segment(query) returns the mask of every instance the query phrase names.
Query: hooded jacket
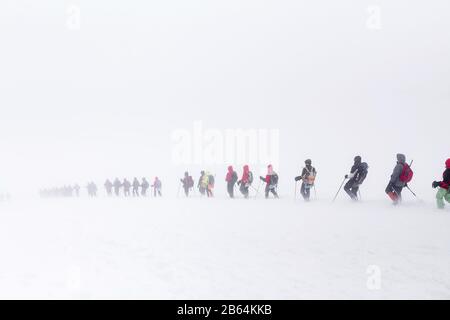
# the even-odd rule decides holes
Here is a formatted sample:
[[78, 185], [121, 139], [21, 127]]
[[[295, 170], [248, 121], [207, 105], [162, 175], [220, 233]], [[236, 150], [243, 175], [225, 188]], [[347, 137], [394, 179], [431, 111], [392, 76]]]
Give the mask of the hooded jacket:
[[251, 182], [249, 181], [250, 179], [250, 175], [249, 166], [247, 165], [246, 164], [243, 168], [243, 174], [241, 179], [241, 183], [245, 183], [244, 184]]
[[260, 178], [269, 186], [273, 186], [277, 185], [278, 180], [278, 176], [273, 170], [273, 169], [272, 165], [269, 165], [267, 174], [265, 178], [261, 177]]
[[237, 179], [238, 179], [237, 176], [236, 172], [234, 171], [232, 166], [229, 166], [228, 169], [228, 171], [225, 179], [228, 184], [232, 184], [236, 183]]
[[443, 181], [439, 182], [440, 184], [439, 186], [444, 189], [449, 190], [450, 188], [450, 157], [448, 160], [447, 158], [445, 165], [446, 165], [446, 169], [443, 174]]
[[354, 159], [354, 163], [352, 167], [351, 168], [349, 175], [348, 173], [348, 177], [349, 179], [353, 178], [356, 174], [361, 165], [361, 162], [362, 160], [360, 156], [356, 156]]
[[402, 173], [404, 164], [406, 163], [406, 158], [404, 154], [397, 154], [397, 164], [394, 169], [389, 182], [397, 187], [403, 187], [407, 184], [399, 179]]

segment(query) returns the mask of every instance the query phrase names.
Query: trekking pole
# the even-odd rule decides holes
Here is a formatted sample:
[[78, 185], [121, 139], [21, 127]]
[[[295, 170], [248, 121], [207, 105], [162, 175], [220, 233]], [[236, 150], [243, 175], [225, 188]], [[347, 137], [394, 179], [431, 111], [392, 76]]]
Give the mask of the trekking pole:
[[344, 178], [344, 179], [341, 184], [332, 202], [334, 202], [336, 199], [341, 189], [345, 182], [345, 180], [348, 178]]
[[262, 180], [260, 180], [258, 186], [258, 188], [256, 189], [255, 200], [259, 194], [260, 187], [262, 183]]
[[414, 197], [418, 198], [416, 194], [410, 189], [410, 187], [406, 184], [407, 189], [414, 195]]
[[179, 198], [180, 191], [181, 187], [181, 181], [178, 187], [177, 196], [177, 198]]
[[297, 187], [298, 181], [295, 181], [295, 188], [294, 197], [294, 201], [295, 201], [297, 197], [296, 198], [297, 194]]
[[315, 186], [315, 183], [313, 186], [314, 190], [314, 195], [316, 201], [317, 199], [317, 194]]

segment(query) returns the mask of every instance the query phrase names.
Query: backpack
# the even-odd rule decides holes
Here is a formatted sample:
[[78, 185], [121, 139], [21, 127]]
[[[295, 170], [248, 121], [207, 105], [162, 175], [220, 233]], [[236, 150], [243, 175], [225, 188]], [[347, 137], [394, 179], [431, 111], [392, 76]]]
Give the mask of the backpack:
[[253, 180], [253, 174], [250, 170], [248, 173], [248, 183], [251, 184], [252, 184]]
[[365, 163], [363, 163], [358, 169], [356, 173], [356, 177], [355, 180], [358, 184], [362, 184], [365, 179], [366, 179], [368, 172], [368, 165]]
[[209, 175], [209, 180], [208, 181], [210, 185], [214, 185], [215, 179], [214, 181], [214, 176], [213, 175]]
[[274, 173], [271, 178], [271, 184], [273, 185], [277, 185], [278, 183], [278, 175]]
[[409, 165], [405, 163], [404, 165], [403, 163], [403, 168], [399, 178], [400, 181], [404, 183], [408, 183], [412, 180], [413, 176], [413, 172]]
[[316, 176], [316, 171], [314, 167], [312, 167], [311, 171], [307, 170], [309, 169], [305, 167], [305, 169], [307, 172], [307, 176], [305, 178], [307, 184], [311, 186], [314, 185], [315, 180]]
[[191, 188], [194, 186], [194, 181], [192, 177], [193, 176], [188, 176], [187, 181], [187, 185], [190, 189]]
[[238, 179], [237, 173], [234, 171], [233, 172], [231, 182], [231, 183], [235, 184]]

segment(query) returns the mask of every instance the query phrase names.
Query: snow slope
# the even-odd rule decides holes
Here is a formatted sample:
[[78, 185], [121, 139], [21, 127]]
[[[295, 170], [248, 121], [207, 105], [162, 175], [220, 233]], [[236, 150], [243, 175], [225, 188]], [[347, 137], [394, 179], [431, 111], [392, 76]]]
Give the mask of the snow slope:
[[[92, 299], [96, 298], [181, 299], [255, 299], [358, 298], [364, 299], [399, 298], [450, 299], [450, 210], [437, 211], [433, 204], [407, 201], [400, 207], [393, 207], [386, 199], [353, 204], [342, 198], [333, 205], [328, 199], [309, 203], [286, 198], [278, 200], [250, 199], [201, 199], [197, 198], [129, 199], [81, 199], [32, 200], [27, 203], [0, 203], [0, 298], [49, 298]], [[370, 265], [380, 270], [380, 287], [367, 286], [372, 274]]]

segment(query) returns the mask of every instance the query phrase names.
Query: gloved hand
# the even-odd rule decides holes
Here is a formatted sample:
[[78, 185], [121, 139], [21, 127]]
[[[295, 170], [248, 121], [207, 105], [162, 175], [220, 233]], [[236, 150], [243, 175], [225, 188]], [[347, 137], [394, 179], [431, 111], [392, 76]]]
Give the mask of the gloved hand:
[[296, 178], [295, 176], [295, 181], [297, 181], [301, 180], [301, 176], [297, 176]]
[[345, 178], [346, 179], [348, 179], [348, 175], [346, 173]]
[[440, 183], [436, 181], [435, 180], [432, 184], [432, 187], [435, 188], [439, 187]]
[[241, 180], [239, 180], [238, 182], [237, 180], [237, 185], [240, 186], [241, 182]]

